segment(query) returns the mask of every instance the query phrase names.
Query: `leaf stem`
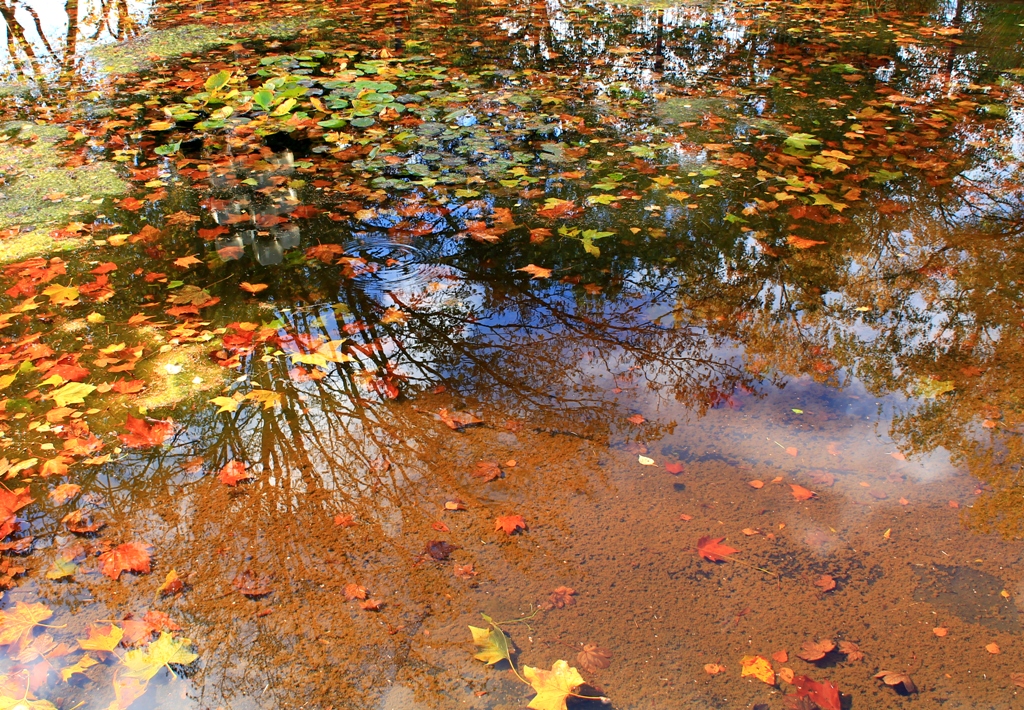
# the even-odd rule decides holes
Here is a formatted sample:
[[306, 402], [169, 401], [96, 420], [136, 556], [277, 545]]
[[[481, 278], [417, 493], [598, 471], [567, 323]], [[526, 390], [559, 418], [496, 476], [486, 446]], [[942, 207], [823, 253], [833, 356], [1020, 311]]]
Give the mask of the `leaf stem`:
[[[506, 639], [505, 644], [506, 658], [512, 671], [521, 682], [532, 687], [531, 683], [521, 676], [511, 658], [511, 653], [509, 652]], [[596, 700], [604, 704], [610, 704], [610, 699], [603, 696], [592, 696], [582, 695], [572, 692], [567, 692], [568, 696], [589, 700]], [[499, 623], [487, 618], [489, 624], [501, 634], [503, 638], [507, 638]], [[514, 623], [520, 621], [524, 623], [526, 618], [533, 618], [540, 610], [538, 607], [530, 616], [508, 622], [500, 622], [503, 623]]]

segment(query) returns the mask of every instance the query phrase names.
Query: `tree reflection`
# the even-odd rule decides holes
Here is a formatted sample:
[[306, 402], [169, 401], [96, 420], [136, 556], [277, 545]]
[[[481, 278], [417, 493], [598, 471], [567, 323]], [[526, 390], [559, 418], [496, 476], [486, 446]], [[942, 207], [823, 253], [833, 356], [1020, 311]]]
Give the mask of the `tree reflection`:
[[0, 54], [0, 70], [12, 78], [34, 81], [47, 81], [59, 74], [75, 79], [83, 58], [79, 51], [100, 42], [127, 40], [138, 33], [142, 19], [148, 15], [154, 2], [150, 0], [66, 0], [62, 2], [39, 2], [35, 0], [3, 0], [0, 5], [6, 51]]

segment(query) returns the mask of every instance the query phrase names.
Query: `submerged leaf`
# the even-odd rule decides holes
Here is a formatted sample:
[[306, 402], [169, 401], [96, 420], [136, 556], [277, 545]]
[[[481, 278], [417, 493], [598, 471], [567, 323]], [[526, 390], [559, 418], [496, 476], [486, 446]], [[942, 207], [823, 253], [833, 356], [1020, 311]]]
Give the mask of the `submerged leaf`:
[[697, 545], [698, 554], [709, 561], [714, 562], [724, 561], [728, 555], [738, 552], [737, 549], [721, 544], [725, 537], [715, 538], [708, 536], [704, 536], [699, 539]]

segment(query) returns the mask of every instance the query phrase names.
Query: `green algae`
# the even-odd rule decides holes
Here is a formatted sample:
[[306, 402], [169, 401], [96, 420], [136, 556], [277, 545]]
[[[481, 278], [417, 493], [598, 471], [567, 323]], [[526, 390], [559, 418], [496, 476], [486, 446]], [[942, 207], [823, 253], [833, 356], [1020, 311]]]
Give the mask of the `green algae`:
[[62, 157], [55, 144], [67, 137], [67, 133], [62, 127], [25, 123], [11, 123], [3, 126], [9, 140], [0, 144], [0, 169], [8, 180], [0, 189], [0, 230], [20, 225], [24, 231], [0, 242], [0, 264], [20, 260], [52, 251], [72, 249], [81, 244], [83, 239], [55, 240], [50, 234], [54, 227], [63, 226], [76, 217], [94, 212], [97, 204], [107, 197], [123, 194], [128, 187], [111, 164], [99, 163], [71, 168], [61, 166]]
[[654, 109], [660, 122], [664, 124], [671, 124], [685, 122], [700, 122], [705, 115], [709, 114], [722, 117], [733, 116], [739, 108], [739, 103], [721, 98], [690, 97], [670, 98], [659, 101]]
[[[157, 353], [139, 373], [147, 382], [147, 390], [133, 403], [143, 411], [157, 410], [175, 407], [185, 401], [206, 393], [208, 398], [213, 396], [212, 391], [220, 392], [225, 387], [225, 370], [212, 363], [207, 356], [207, 349], [203, 343], [193, 343], [186, 345], [177, 345], [172, 349]], [[153, 331], [149, 334], [157, 342], [164, 340], [162, 333]]]
[[190, 54], [197, 54], [249, 38], [258, 36], [276, 40], [292, 39], [304, 29], [324, 25], [325, 21], [306, 18], [292, 18], [285, 20], [252, 23], [238, 28], [194, 24], [150, 31], [129, 42], [99, 47], [91, 53], [98, 62], [101, 71], [111, 74], [123, 74], [144, 71], [159, 62], [174, 59]]

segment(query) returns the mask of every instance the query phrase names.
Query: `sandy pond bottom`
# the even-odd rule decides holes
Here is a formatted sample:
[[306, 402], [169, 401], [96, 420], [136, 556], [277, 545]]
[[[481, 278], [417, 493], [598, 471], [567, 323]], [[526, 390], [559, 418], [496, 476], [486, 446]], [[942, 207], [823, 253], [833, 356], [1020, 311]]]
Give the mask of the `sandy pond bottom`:
[[[505, 622], [525, 616], [525, 623], [503, 624], [517, 648], [517, 664], [549, 668], [556, 659], [575, 660], [583, 644], [595, 644], [612, 654], [609, 668], [583, 675], [621, 708], [784, 708], [794, 686], [741, 677], [741, 657], [757, 654], [771, 661], [775, 671], [837, 684], [846, 708], [1010, 708], [1020, 702], [1010, 674], [1021, 670], [1018, 607], [1021, 544], [971, 532], [960, 522], [979, 486], [935, 454], [925, 461], [898, 459], [872, 399], [797, 382], [765, 398], [739, 397], [699, 418], [622, 395], [619, 404], [648, 420], [641, 424], [580, 424], [570, 416], [512, 420], [484, 407], [485, 424], [454, 433], [427, 413], [453, 404], [445, 395], [390, 407], [407, 429], [401, 479], [392, 470], [365, 477], [362, 491], [324, 490], [310, 470], [241, 490], [211, 484], [204, 493], [172, 497], [155, 506], [152, 517], [172, 524], [162, 532], [167, 565], [191, 571], [191, 590], [167, 611], [188, 624], [204, 663], [193, 681], [173, 681], [148, 695], [158, 707], [372, 707], [384, 710], [524, 707], [533, 693], [503, 663], [491, 667], [474, 660], [468, 624], [483, 626], [479, 611]], [[243, 568], [268, 577], [273, 593], [254, 600], [230, 593], [229, 581]], [[816, 663], [797, 658], [805, 641], [854, 642], [864, 655], [857, 661], [835, 650]], [[699, 558], [694, 547], [702, 536], [720, 537], [739, 552], [718, 564]], [[919, 693], [902, 696], [872, 677], [880, 669], [910, 673]], [[344, 597], [346, 584], [361, 584], [382, 608], [368, 612]], [[529, 528], [510, 537], [493, 529], [496, 515], [521, 514]], [[489, 483], [471, 475], [479, 461], [499, 461], [505, 476]], [[330, 515], [341, 510], [353, 516], [356, 526], [333, 525]], [[457, 546], [437, 560], [428, 553], [438, 540]], [[796, 500], [791, 483], [816, 492], [814, 499]], [[444, 502], [459, 499], [467, 510], [444, 510]], [[709, 675], [705, 664], [720, 664], [725, 672]], [[664, 465], [679, 463], [683, 473], [669, 474]], [[572, 700], [569, 707], [602, 707]], [[788, 661], [770, 660], [784, 650]]]

